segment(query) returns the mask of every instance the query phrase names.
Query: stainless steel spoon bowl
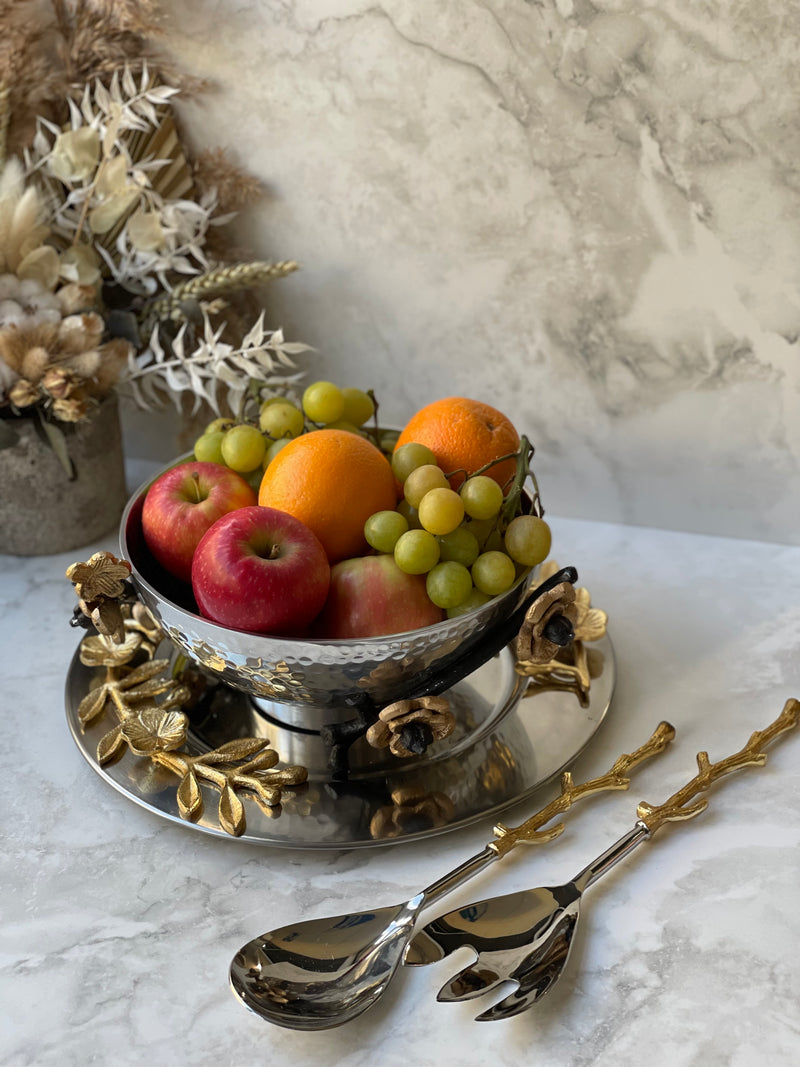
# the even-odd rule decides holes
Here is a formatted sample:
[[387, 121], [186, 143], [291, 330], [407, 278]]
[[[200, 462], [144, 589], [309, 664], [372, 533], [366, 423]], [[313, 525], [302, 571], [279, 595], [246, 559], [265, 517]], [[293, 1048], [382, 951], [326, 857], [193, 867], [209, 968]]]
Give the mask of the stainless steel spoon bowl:
[[676, 733], [670, 724], [661, 722], [646, 743], [630, 755], [620, 756], [607, 774], [576, 785], [568, 771], [562, 778], [560, 795], [517, 828], [496, 825], [493, 840], [483, 850], [403, 904], [294, 923], [261, 935], [243, 946], [230, 964], [230, 979], [233, 992], [246, 1006], [271, 1023], [299, 1030], [320, 1030], [342, 1025], [365, 1011], [381, 996], [398, 967], [421, 911], [521, 843], [544, 843], [557, 837], [563, 830], [563, 823], [545, 831], [540, 828], [578, 801], [606, 790], [627, 789], [630, 780], [625, 776], [634, 766], [663, 751]]
[[698, 753], [698, 774], [659, 807], [640, 803], [635, 826], [568, 882], [558, 886], [537, 888], [476, 902], [441, 916], [426, 925], [408, 945], [403, 962], [413, 967], [440, 961], [464, 946], [473, 949], [475, 959], [442, 986], [436, 999], [447, 1002], [466, 1001], [495, 991], [510, 982], [516, 986], [513, 992], [476, 1017], [476, 1021], [494, 1021], [518, 1015], [540, 1001], [556, 984], [568, 962], [578, 920], [583, 892], [666, 823], [692, 819], [703, 811], [708, 803], [705, 794], [716, 780], [742, 767], [763, 765], [766, 758], [762, 749], [781, 734], [797, 726], [800, 719], [800, 702], [790, 699], [777, 719], [764, 730], [755, 732], [741, 751], [712, 765], [705, 752]]

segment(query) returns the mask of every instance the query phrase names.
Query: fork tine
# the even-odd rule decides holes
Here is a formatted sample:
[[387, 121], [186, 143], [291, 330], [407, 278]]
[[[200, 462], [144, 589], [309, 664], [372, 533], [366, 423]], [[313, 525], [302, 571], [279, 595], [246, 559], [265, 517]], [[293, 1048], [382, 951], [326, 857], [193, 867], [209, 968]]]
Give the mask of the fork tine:
[[507, 981], [507, 977], [502, 976], [492, 968], [475, 963], [463, 969], [442, 986], [437, 995], [437, 1002], [459, 1002], [469, 1000], [491, 991]]
[[572, 936], [577, 920], [577, 912], [568, 912], [554, 926], [550, 933], [526, 959], [522, 960], [515, 970], [507, 977], [517, 983], [518, 987], [514, 992], [477, 1017], [475, 1021], [494, 1021], [518, 1015], [532, 1006], [547, 994], [560, 978], [571, 952]]
[[476, 1016], [475, 1021], [495, 1021], [510, 1018], [524, 1012], [535, 1002], [536, 994], [531, 996], [529, 991], [525, 991], [521, 989], [517, 989], [491, 1008]]

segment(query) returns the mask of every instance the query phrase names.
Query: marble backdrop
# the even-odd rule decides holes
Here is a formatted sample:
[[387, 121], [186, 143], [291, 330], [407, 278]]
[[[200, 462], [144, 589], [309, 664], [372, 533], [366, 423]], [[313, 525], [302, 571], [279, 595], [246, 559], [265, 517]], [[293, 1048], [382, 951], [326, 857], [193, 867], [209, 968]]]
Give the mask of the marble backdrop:
[[[402, 423], [424, 401], [451, 394], [481, 397], [501, 408], [534, 439], [544, 503], [551, 513], [797, 543], [800, 502], [800, 128], [798, 121], [800, 5], [779, 0], [280, 0], [165, 0], [167, 46], [184, 68], [211, 81], [215, 89], [181, 108], [194, 143], [224, 146], [267, 185], [263, 202], [239, 221], [239, 236], [258, 256], [299, 259], [303, 269], [270, 290], [269, 319], [317, 350], [302, 363], [313, 374], [377, 389], [386, 422]], [[128, 448], [138, 455], [169, 447], [143, 418], [127, 414]]]

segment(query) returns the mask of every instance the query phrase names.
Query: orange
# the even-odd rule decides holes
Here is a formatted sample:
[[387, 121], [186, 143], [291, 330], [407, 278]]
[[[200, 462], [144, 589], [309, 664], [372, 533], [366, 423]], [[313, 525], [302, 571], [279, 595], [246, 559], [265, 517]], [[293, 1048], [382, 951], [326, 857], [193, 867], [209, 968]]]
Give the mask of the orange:
[[[485, 403], [460, 397], [450, 397], [433, 402], [416, 413], [402, 431], [395, 447], [414, 441], [427, 446], [432, 450], [440, 467], [450, 476], [451, 488], [458, 488], [465, 478], [464, 470], [471, 475], [487, 463], [518, 450], [520, 441], [517, 431], [505, 415]], [[516, 462], [512, 459], [491, 467], [485, 472], [503, 487], [513, 478], [516, 470]]]
[[328, 428], [309, 432], [289, 441], [267, 466], [260, 485], [259, 504], [287, 512], [305, 523], [321, 541], [331, 563], [365, 553], [368, 548], [364, 535], [364, 523], [376, 511], [395, 509], [397, 501], [395, 481], [389, 461], [374, 445], [364, 438], [348, 431]]

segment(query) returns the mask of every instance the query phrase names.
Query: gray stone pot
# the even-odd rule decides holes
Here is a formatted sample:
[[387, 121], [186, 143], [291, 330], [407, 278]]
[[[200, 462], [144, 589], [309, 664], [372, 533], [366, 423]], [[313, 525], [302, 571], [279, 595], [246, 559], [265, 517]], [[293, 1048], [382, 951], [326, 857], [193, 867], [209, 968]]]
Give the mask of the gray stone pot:
[[19, 434], [17, 443], [0, 451], [0, 553], [27, 556], [55, 554], [88, 544], [116, 528], [127, 498], [121, 433], [117, 400], [112, 396], [103, 401], [91, 419], [77, 424], [59, 424], [64, 431], [69, 454], [75, 469], [75, 478], [70, 480], [56, 455], [42, 437], [38, 417], [13, 420], [12, 428]]

